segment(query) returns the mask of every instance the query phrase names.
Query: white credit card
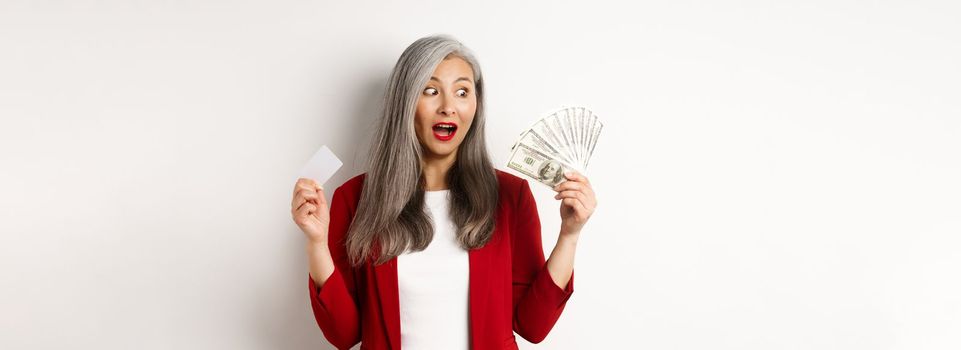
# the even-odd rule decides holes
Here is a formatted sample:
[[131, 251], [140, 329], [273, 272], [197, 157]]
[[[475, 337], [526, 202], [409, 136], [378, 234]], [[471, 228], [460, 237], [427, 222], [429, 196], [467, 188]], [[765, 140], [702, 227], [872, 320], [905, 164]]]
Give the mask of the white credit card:
[[343, 164], [325, 144], [316, 152], [302, 169], [299, 177], [314, 179], [321, 187]]

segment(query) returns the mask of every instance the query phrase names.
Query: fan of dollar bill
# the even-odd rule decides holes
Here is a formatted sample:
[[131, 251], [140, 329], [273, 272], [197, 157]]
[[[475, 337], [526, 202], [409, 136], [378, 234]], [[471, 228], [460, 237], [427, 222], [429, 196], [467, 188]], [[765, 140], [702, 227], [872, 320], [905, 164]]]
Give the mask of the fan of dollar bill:
[[566, 180], [564, 172], [572, 170], [584, 173], [593, 152], [603, 125], [592, 111], [583, 107], [563, 107], [548, 114], [533, 124], [530, 129], [523, 132], [513, 146], [510, 159], [507, 166], [545, 185], [552, 187]]

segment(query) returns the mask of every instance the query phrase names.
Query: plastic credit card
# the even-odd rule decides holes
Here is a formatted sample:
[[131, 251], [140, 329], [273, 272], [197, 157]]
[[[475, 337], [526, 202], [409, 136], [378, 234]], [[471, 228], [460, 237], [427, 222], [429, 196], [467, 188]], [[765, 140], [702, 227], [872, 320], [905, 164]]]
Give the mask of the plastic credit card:
[[321, 187], [343, 164], [326, 145], [323, 145], [311, 158], [304, 166], [301, 171], [299, 177], [314, 179]]

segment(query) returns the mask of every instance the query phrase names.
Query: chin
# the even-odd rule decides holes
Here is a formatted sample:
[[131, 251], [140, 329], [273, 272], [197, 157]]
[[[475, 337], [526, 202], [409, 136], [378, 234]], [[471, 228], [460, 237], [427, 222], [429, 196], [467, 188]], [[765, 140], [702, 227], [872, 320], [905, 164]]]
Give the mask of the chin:
[[428, 150], [433, 156], [442, 157], [446, 157], [456, 152], [456, 148], [452, 149], [449, 149], [445, 147], [444, 148], [436, 149], [438, 148], [432, 149], [428, 149]]
[[430, 153], [431, 156], [440, 157], [446, 157], [452, 154], [452, 153], [456, 153], [459, 145], [434, 145], [436, 146], [426, 148], [426, 151]]

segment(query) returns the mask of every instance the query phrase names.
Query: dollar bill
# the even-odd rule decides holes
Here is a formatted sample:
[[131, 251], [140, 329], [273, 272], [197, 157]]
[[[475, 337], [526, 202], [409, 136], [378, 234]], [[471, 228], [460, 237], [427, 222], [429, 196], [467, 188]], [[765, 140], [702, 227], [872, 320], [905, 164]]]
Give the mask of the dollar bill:
[[588, 136], [587, 147], [587, 158], [584, 164], [584, 168], [586, 168], [593, 153], [599, 136], [603, 128], [603, 124], [597, 117], [592, 114], [593, 120], [590, 132]]
[[561, 161], [548, 156], [524, 144], [518, 144], [515, 148], [508, 163], [508, 167], [517, 171], [552, 188], [566, 180], [564, 173], [575, 169]]
[[[551, 115], [545, 118], [545, 123], [550, 129], [555, 139], [558, 140], [557, 148], [563, 151], [569, 159], [575, 159], [572, 151], [573, 147], [572, 146], [573, 142], [570, 139], [564, 125], [561, 121], [563, 118], [560, 112]], [[563, 116], [566, 116], [566, 112], [563, 112]]]
[[508, 167], [544, 184], [552, 187], [566, 180], [562, 173], [569, 171], [584, 173], [591, 157], [603, 126], [598, 117], [589, 109], [582, 107], [564, 107], [547, 114], [531, 125], [530, 129], [521, 133], [519, 138], [512, 147]]
[[565, 162], [569, 164], [575, 164], [572, 160], [567, 158], [563, 153], [542, 137], [534, 130], [528, 130], [527, 132], [523, 133], [520, 139], [515, 144], [512, 150], [519, 144], [523, 144], [531, 148], [547, 155], [551, 157]]

